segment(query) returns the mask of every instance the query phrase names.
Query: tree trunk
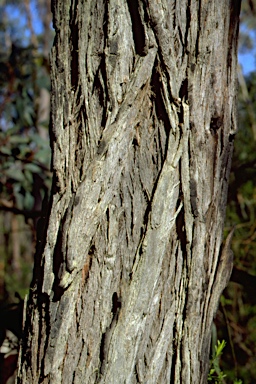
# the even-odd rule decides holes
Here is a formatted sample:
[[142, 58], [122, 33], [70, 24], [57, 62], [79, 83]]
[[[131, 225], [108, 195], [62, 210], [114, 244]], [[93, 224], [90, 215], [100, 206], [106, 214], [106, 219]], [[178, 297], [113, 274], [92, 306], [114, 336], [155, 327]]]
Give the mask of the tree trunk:
[[21, 350], [18, 383], [119, 383], [205, 383], [207, 379], [211, 326], [221, 293], [228, 281], [232, 266], [231, 254], [229, 250], [230, 236], [221, 254], [221, 247], [229, 174], [236, 124], [237, 43], [240, 0], [215, 1], [91, 0], [57, 0], [52, 2], [56, 35], [51, 54], [52, 104], [51, 138], [54, 176], [47, 230], [37, 253], [31, 290], [28, 300], [24, 342]]

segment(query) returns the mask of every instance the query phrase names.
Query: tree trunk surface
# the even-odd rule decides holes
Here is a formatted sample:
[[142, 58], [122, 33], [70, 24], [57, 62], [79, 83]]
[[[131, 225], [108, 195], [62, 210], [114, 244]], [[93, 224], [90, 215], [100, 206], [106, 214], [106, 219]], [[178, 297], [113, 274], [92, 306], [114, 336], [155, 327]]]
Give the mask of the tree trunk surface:
[[221, 293], [226, 285], [232, 268], [232, 258], [229, 250], [230, 236], [221, 252], [228, 183], [236, 124], [237, 44], [240, 1], [156, 0], [56, 0], [52, 2], [56, 35], [51, 54], [52, 108], [51, 138], [54, 178], [46, 230], [39, 241], [24, 327], [24, 341], [21, 348], [17, 383], [98, 383], [102, 384], [165, 383], [199, 384], [207, 381], [211, 327]]

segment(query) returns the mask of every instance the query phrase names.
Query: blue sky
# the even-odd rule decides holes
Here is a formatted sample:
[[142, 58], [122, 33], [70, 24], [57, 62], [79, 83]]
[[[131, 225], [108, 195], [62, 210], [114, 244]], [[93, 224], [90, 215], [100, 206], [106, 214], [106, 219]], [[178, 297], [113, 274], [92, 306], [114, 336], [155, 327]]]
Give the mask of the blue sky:
[[[240, 26], [240, 33], [242, 34], [242, 38], [240, 42], [240, 47], [238, 56], [238, 60], [240, 64], [242, 67], [243, 73], [246, 75], [251, 72], [256, 70], [256, 43], [255, 45], [256, 37], [256, 31], [250, 28], [245, 24], [242, 23]], [[245, 36], [249, 36], [250, 42], [250, 44], [244, 42], [246, 42]], [[247, 48], [249, 44], [250, 48]]]
[[243, 73], [246, 75], [255, 70], [256, 64], [255, 60], [256, 54], [255, 49], [251, 52], [247, 53], [238, 55], [238, 60], [242, 68]]

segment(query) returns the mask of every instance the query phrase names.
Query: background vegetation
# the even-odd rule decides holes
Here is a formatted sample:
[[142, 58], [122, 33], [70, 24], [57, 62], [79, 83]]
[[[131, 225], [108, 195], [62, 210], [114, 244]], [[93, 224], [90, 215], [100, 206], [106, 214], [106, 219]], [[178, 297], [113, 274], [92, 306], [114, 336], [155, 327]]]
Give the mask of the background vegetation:
[[0, 300], [13, 300], [16, 290], [23, 298], [28, 289], [33, 263], [33, 256], [35, 248], [36, 226], [43, 200], [47, 196], [50, 185], [50, 153], [48, 133], [50, 102], [50, 88], [48, 55], [53, 37], [53, 31], [51, 27], [51, 18], [50, 1], [16, 1], [2, 2], [0, 9], [0, 213]]
[[[14, 302], [19, 303], [28, 291], [31, 278], [36, 240], [36, 230], [43, 205], [44, 210], [47, 203], [51, 179], [50, 164], [51, 155], [48, 137], [49, 113], [50, 109], [49, 52], [53, 38], [51, 19], [50, 0], [0, 1], [0, 312], [0, 345], [4, 328], [7, 308]], [[252, 71], [244, 77], [241, 70], [239, 74], [239, 130], [235, 142], [235, 150], [230, 181], [226, 225], [227, 234], [235, 224], [236, 228], [233, 240], [233, 248], [235, 256], [235, 266], [230, 284], [223, 295], [215, 323], [217, 334], [213, 338], [216, 344], [218, 339], [226, 341], [226, 346], [218, 358], [219, 367], [227, 376], [220, 375], [216, 366], [210, 382], [234, 383], [237, 377], [244, 383], [256, 382], [256, 214], [256, 70]], [[240, 53], [250, 52], [251, 56], [255, 49], [254, 43], [256, 30], [256, 0], [244, 0], [241, 18]]]

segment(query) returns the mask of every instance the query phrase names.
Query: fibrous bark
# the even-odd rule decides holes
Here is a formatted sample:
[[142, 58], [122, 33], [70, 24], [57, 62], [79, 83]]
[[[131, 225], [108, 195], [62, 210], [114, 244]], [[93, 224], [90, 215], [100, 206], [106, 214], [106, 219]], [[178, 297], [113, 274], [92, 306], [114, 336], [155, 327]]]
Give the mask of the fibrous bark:
[[19, 383], [205, 383], [207, 376], [211, 326], [220, 295], [228, 280], [232, 263], [227, 245], [220, 254], [230, 165], [236, 126], [236, 55], [240, 1], [193, 1], [113, 0], [107, 1], [57, 0], [52, 2], [56, 35], [51, 55], [52, 101], [52, 117], [51, 136], [54, 176], [50, 210], [45, 237], [38, 248], [31, 291], [28, 301], [25, 328], [26, 338], [20, 356]]

